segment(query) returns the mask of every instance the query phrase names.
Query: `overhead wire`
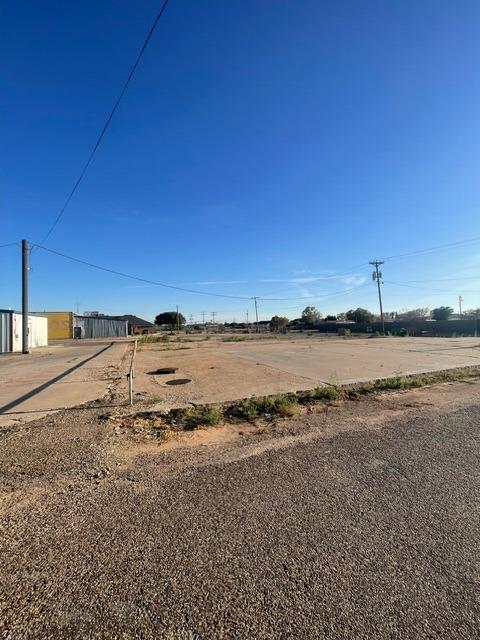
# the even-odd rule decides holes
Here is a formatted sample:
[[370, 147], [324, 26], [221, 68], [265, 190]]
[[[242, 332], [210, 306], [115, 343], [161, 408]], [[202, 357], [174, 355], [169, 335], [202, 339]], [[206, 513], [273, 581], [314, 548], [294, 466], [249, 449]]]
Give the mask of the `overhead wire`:
[[414, 251], [388, 256], [382, 259], [386, 261], [419, 255], [425, 254], [439, 250], [452, 248], [456, 248], [461, 246], [465, 246], [469, 244], [473, 244], [480, 241], [480, 236], [472, 237], [472, 238], [450, 243], [448, 243]]
[[89, 156], [80, 173], [57, 216], [47, 232], [39, 244], [41, 245], [48, 239], [55, 228], [60, 221], [74, 195], [81, 183], [97, 151], [117, 109], [124, 96], [132, 78], [139, 64], [145, 50], [167, 6], [169, 0], [164, 0], [160, 10], [157, 15], [140, 50], [117, 99], [113, 106]]
[[250, 300], [252, 296], [239, 296], [201, 291], [182, 287], [166, 283], [160, 281], [156, 281], [129, 274], [95, 264], [82, 259], [71, 256], [35, 243], [31, 246], [35, 246], [45, 251], [83, 265], [99, 270], [133, 280], [157, 286], [194, 294], [233, 299]]
[[0, 245], [0, 248], [3, 248], [16, 245], [18, 246], [20, 243], [20, 241], [14, 241], [16, 242], [12, 242], [3, 244]]
[[457, 291], [451, 290], [440, 289], [424, 287], [421, 287], [405, 283], [390, 281], [384, 281], [385, 284], [390, 284], [396, 286], [411, 288], [420, 290], [432, 292], [447, 293], [458, 293]]
[[[210, 292], [187, 288], [160, 281], [156, 281], [144, 278], [99, 265], [82, 259], [74, 257], [36, 243], [31, 246], [34, 246], [52, 254], [63, 258], [101, 271], [147, 284], [193, 294], [216, 297], [249, 301], [253, 300], [255, 296], [242, 296], [227, 294]], [[278, 301], [305, 300], [326, 299], [340, 295], [344, 295], [369, 283], [361, 283], [363, 284], [343, 291], [327, 294], [321, 294], [317, 296], [308, 296], [289, 298], [263, 298], [256, 296], [261, 302]]]

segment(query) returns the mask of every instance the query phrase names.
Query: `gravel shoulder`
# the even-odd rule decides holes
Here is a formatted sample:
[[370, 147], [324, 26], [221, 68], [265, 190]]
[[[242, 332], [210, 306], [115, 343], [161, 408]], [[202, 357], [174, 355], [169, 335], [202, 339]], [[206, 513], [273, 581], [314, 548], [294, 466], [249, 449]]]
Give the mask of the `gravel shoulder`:
[[144, 434], [130, 432], [103, 418], [104, 410], [92, 407], [63, 412], [23, 425], [11, 425], [2, 429], [0, 529], [3, 552], [0, 561], [0, 635], [8, 638], [475, 638], [480, 627], [480, 467], [480, 423], [479, 382], [457, 382], [314, 409], [308, 415], [271, 424], [221, 426], [181, 435], [177, 441], [163, 444]]

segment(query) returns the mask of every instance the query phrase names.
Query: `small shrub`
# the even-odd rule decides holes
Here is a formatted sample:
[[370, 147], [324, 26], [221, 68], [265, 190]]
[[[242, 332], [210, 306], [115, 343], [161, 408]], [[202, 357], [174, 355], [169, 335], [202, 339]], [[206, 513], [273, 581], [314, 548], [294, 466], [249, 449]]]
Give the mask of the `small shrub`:
[[138, 340], [138, 345], [148, 344], [155, 343], [167, 343], [171, 340], [167, 334], [163, 334], [159, 336], [144, 336]]
[[269, 414], [273, 416], [290, 417], [296, 414], [298, 409], [298, 400], [297, 395], [289, 394], [287, 395], [283, 395], [267, 396], [258, 400], [258, 413]]
[[229, 414], [231, 417], [250, 421], [258, 417], [258, 405], [255, 400], [249, 399], [245, 399], [237, 403], [230, 409]]
[[189, 430], [194, 429], [200, 426], [213, 426], [219, 423], [222, 416], [221, 410], [217, 407], [201, 406], [187, 409], [183, 415], [185, 426], [185, 428]]

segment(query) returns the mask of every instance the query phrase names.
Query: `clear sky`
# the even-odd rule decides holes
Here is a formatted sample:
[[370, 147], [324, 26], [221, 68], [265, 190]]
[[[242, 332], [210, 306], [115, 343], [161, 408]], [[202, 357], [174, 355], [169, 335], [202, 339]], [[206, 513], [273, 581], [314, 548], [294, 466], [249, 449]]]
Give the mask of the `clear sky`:
[[[368, 261], [480, 236], [480, 5], [477, 0], [328, 1], [312, 0], [171, 0], [82, 185], [46, 245], [55, 250], [120, 271], [189, 288], [241, 297], [260, 296], [261, 318], [277, 313], [295, 318], [306, 304], [315, 304], [325, 315], [361, 305], [377, 312], [376, 292]], [[1, 244], [25, 238], [38, 243], [54, 220], [89, 153], [160, 5], [159, 1], [104, 0], [72, 2], [20, 1], [3, 3], [0, 40], [1, 69], [0, 128], [2, 159], [0, 168]], [[216, 311], [219, 319], [243, 321], [252, 301], [188, 294], [143, 284], [96, 271], [38, 249], [32, 252], [31, 308], [132, 313], [149, 318], [178, 304], [186, 316]], [[451, 249], [385, 261], [384, 308], [391, 310], [447, 304], [457, 308], [458, 294], [464, 297], [464, 308], [480, 307], [480, 240]], [[20, 307], [20, 253], [15, 246], [0, 248], [0, 307]]]

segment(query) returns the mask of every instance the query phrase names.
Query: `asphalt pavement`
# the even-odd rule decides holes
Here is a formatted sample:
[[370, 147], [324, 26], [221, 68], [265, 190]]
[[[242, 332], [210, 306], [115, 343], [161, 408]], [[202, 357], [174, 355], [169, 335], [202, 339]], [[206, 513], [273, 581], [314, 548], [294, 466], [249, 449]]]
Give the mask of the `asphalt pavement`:
[[442, 406], [425, 390], [399, 395], [401, 402], [369, 401], [309, 417], [307, 421], [287, 422], [238, 444], [191, 452], [149, 453], [121, 461], [113, 455], [116, 438], [108, 424], [87, 411], [73, 415], [59, 414], [48, 423], [40, 422], [5, 432], [0, 457], [3, 485], [0, 531], [3, 549], [0, 574], [1, 638], [79, 638], [271, 639], [275, 638], [388, 639], [470, 639], [480, 637], [480, 407], [477, 385], [447, 386], [436, 398], [450, 395], [453, 403]]

